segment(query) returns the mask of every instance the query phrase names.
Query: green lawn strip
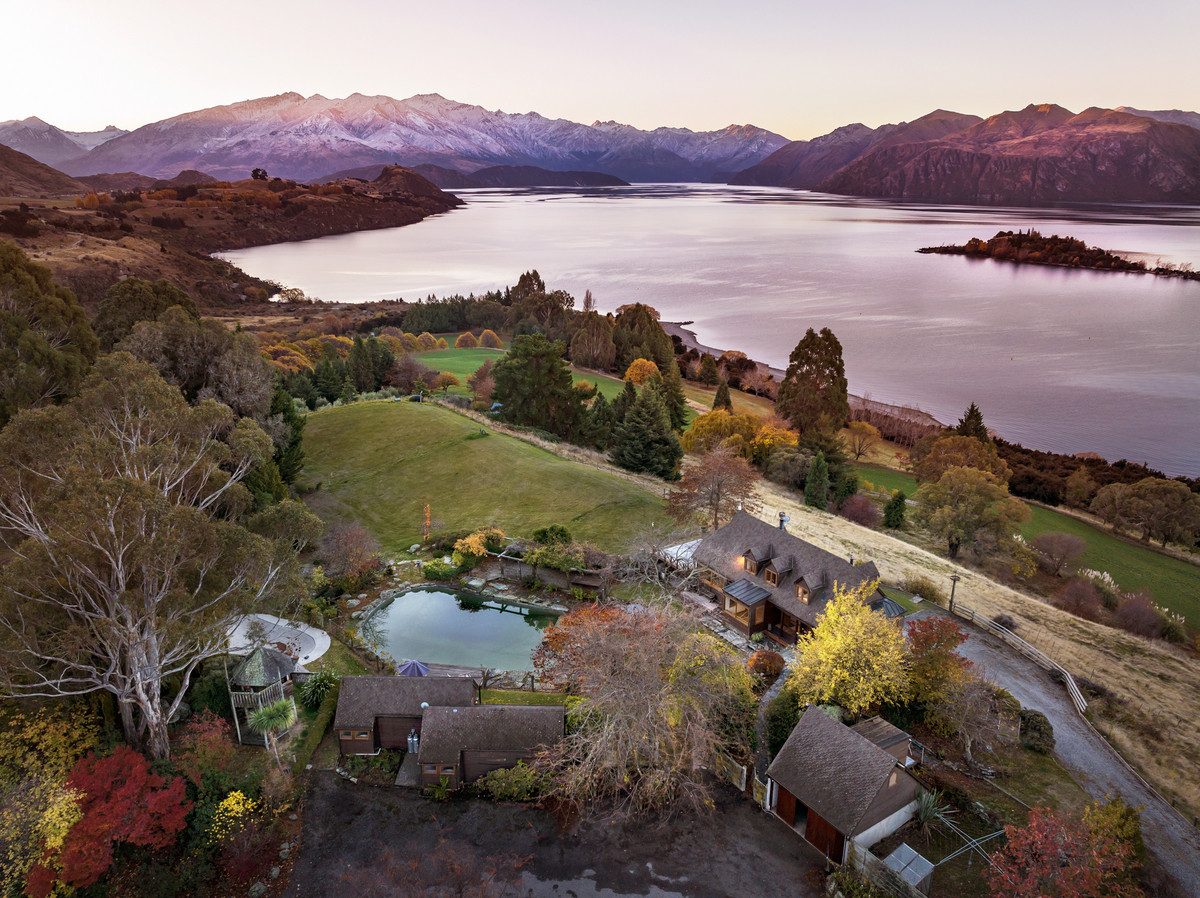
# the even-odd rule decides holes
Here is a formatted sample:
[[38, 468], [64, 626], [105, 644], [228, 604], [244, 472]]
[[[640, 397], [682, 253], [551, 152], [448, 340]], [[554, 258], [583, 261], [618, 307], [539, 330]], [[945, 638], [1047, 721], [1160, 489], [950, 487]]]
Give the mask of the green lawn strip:
[[307, 666], [314, 671], [327, 670], [338, 675], [362, 675], [370, 673], [369, 669], [353, 652], [346, 644], [335, 638], [331, 638], [330, 650]]
[[541, 692], [536, 692], [525, 690], [499, 689], [484, 688], [481, 692], [481, 703], [486, 704], [531, 705], [564, 705], [568, 697], [565, 693]]
[[322, 491], [310, 499], [320, 513], [359, 521], [374, 534], [387, 554], [395, 554], [420, 541], [426, 502], [430, 505], [435, 529], [468, 529], [493, 524], [516, 536], [529, 536], [536, 528], [556, 523], [567, 527], [575, 538], [607, 551], [622, 551], [647, 527], [669, 525], [661, 497], [638, 484], [606, 470], [564, 458], [513, 437], [489, 429], [481, 439], [479, 423], [434, 404], [377, 401], [330, 408], [309, 415], [305, 432], [306, 480], [322, 483]]
[[885, 586], [880, 585], [880, 589], [884, 595], [901, 605], [905, 610], [906, 614], [911, 614], [932, 607], [931, 603], [927, 602], [915, 603], [911, 594], [895, 587]]
[[[1192, 627], [1200, 627], [1200, 566], [1120, 538], [1083, 520], [1042, 506], [1028, 504], [1032, 515], [1020, 530], [1026, 541], [1046, 532], [1065, 532], [1079, 536], [1088, 544], [1080, 562], [1081, 567], [1108, 572], [1125, 589], [1147, 588], [1157, 602], [1185, 616]], [[917, 485], [912, 475], [879, 466], [859, 464], [860, 480], [886, 492], [901, 489], [910, 497], [915, 493]]]

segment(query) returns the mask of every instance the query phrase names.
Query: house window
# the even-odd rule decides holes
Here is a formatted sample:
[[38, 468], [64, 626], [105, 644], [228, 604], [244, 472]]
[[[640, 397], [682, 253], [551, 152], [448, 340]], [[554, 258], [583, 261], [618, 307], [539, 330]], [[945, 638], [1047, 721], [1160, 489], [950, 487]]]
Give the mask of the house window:
[[797, 589], [797, 596], [802, 603], [809, 604], [810, 594], [808, 588], [802, 584], [798, 584]]
[[752, 558], [748, 556], [744, 556], [743, 560], [744, 562], [744, 567], [747, 572], [751, 574], [757, 574], [758, 570], [758, 563]]
[[361, 740], [365, 740], [370, 739], [371, 735], [369, 731], [364, 730], [360, 730], [355, 733], [355, 739]]
[[772, 569], [767, 569], [764, 574], [764, 578], [769, 585], [777, 586], [779, 581], [778, 573]]
[[427, 764], [422, 767], [424, 773], [430, 775], [436, 775], [437, 771], [437, 765]]
[[451, 766], [443, 766], [441, 770], [442, 775], [447, 776], [453, 776], [455, 773], [455, 767]]
[[725, 600], [725, 611], [738, 621], [744, 625], [749, 625], [749, 610], [747, 606], [727, 596]]

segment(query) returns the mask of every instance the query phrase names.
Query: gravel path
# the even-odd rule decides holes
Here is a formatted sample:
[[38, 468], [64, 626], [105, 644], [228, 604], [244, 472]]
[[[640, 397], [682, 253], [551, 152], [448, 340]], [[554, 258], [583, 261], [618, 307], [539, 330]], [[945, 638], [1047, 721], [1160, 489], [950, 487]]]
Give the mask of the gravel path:
[[[1200, 896], [1200, 831], [1187, 823], [1164, 801], [1145, 787], [1139, 778], [1130, 771], [1109, 744], [1079, 716], [1062, 686], [1054, 682], [1046, 672], [990, 635], [964, 625], [970, 637], [958, 651], [977, 665], [986, 677], [1009, 691], [1025, 706], [1041, 711], [1053, 724], [1056, 741], [1056, 754], [1088, 794], [1099, 800], [1116, 793], [1130, 804], [1143, 807], [1142, 826], [1146, 845], [1166, 873], [1175, 880], [1176, 893], [1185, 896]], [[921, 612], [909, 619], [930, 615], [934, 612]]]

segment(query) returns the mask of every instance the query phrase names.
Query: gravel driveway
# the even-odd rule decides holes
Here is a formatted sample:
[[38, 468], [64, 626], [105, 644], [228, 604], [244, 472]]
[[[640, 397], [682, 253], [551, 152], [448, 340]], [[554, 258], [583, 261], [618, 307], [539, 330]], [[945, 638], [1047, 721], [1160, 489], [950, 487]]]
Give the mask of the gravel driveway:
[[[1131, 805], [1143, 807], [1142, 822], [1145, 844], [1167, 874], [1174, 878], [1178, 895], [1200, 897], [1200, 832], [1181, 818], [1169, 805], [1147, 789], [1129, 770], [1108, 743], [1080, 718], [1063, 687], [1053, 681], [1045, 671], [992, 636], [960, 622], [970, 636], [958, 651], [981, 668], [988, 678], [1009, 691], [1025, 706], [1043, 712], [1053, 724], [1056, 741], [1055, 753], [1089, 795], [1100, 800], [1115, 792]], [[923, 611], [909, 619], [933, 614]]]

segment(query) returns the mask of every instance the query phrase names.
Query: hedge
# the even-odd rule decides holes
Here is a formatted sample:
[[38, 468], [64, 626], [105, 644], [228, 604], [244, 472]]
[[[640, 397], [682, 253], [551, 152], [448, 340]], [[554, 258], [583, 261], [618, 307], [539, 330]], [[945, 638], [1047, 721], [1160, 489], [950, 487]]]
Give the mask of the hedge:
[[298, 773], [304, 770], [320, 744], [329, 728], [335, 715], [340, 687], [340, 679], [326, 694], [319, 708], [315, 717], [305, 733], [303, 740], [297, 748], [295, 761], [293, 765], [293, 772]]

